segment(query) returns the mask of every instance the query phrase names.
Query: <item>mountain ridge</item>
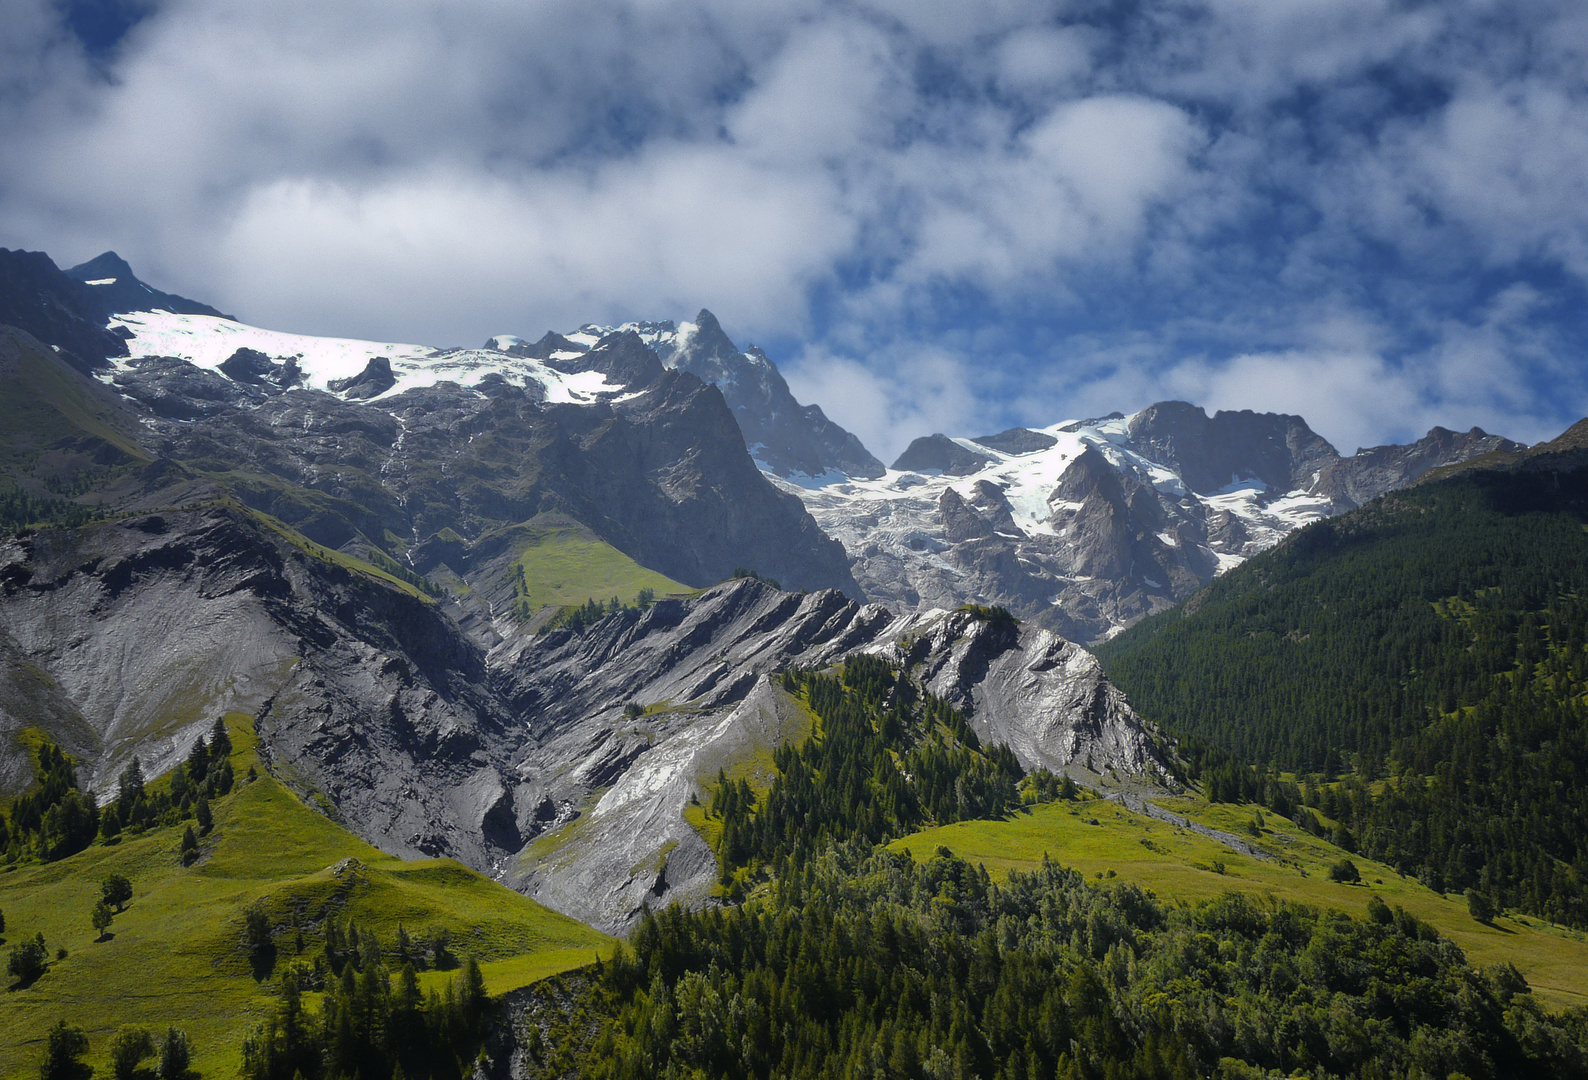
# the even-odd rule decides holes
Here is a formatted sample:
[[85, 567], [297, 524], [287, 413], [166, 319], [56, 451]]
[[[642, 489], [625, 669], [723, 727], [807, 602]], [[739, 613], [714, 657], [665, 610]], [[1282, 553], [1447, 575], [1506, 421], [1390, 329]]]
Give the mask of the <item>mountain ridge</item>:
[[916, 439], [880, 480], [839, 479], [820, 486], [783, 484], [849, 552], [857, 579], [870, 597], [911, 608], [994, 602], [1080, 642], [1100, 642], [1145, 616], [1171, 607], [1214, 578], [1302, 525], [1347, 510], [1447, 465], [1492, 452], [1514, 453], [1520, 445], [1477, 429], [1458, 434], [1439, 427], [1411, 445], [1368, 448], [1346, 459], [1296, 416], [1236, 411], [1207, 412], [1185, 402], [1161, 402], [1140, 411], [962, 440], [939, 434]]

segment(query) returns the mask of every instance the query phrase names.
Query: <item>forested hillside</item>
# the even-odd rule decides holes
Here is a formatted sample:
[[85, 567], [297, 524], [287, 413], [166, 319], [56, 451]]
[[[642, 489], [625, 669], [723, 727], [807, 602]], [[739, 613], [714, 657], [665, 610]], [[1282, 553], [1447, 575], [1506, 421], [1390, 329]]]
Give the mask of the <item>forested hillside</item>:
[[847, 661], [840, 677], [792, 670], [783, 676], [784, 689], [800, 694], [819, 719], [820, 731], [798, 746], [784, 745], [773, 753], [777, 777], [760, 805], [745, 781], [728, 786], [725, 776], [713, 799], [712, 812], [724, 821], [718, 855], [726, 870], [754, 861], [769, 864], [786, 855], [798, 864], [833, 840], [857, 839], [874, 845], [928, 823], [945, 824], [970, 818], [999, 817], [1019, 804], [1017, 785], [1025, 775], [1012, 752], [1002, 744], [985, 750], [963, 716], [945, 701], [919, 689], [908, 677], [877, 658], [859, 655]]
[[722, 1078], [879, 1076], [904, 1080], [1262, 1077], [1274, 1070], [1336, 1076], [1579, 1076], [1585, 1071], [1583, 1014], [1544, 1015], [1508, 964], [1477, 973], [1457, 949], [1415, 918], [1375, 900], [1364, 921], [1292, 904], [1263, 904], [1236, 894], [1190, 906], [1164, 904], [1133, 885], [1092, 886], [1054, 862], [1002, 882], [946, 853], [925, 864], [858, 843], [837, 846], [778, 880], [767, 896], [740, 909], [693, 914], [674, 908], [646, 922], [577, 1009], [578, 1025], [548, 1006], [549, 1024], [531, 1034], [528, 1076], [577, 1075], [616, 1080], [653, 1076]]
[[1195, 769], [1218, 797], [1289, 801], [1297, 792], [1249, 765], [1316, 775], [1299, 790], [1305, 802], [1346, 827], [1340, 838], [1444, 891], [1475, 890], [1491, 901], [1579, 926], [1588, 925], [1588, 717], [1588, 473], [1562, 454], [1499, 470], [1475, 470], [1389, 496], [1354, 513], [1310, 526], [1276, 549], [1215, 582], [1176, 611], [1145, 621], [1098, 651], [1108, 671], [1142, 713], [1183, 738]]

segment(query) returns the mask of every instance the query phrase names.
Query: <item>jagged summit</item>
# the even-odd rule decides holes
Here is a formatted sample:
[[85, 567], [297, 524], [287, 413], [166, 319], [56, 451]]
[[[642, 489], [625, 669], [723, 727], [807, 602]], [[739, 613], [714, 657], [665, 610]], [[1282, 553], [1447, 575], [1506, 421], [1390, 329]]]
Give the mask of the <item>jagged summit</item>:
[[855, 436], [827, 418], [819, 406], [799, 404], [773, 361], [753, 344], [741, 351], [729, 337], [712, 311], [702, 308], [692, 322], [632, 322], [613, 328], [588, 323], [569, 335], [549, 332], [533, 345], [514, 335], [498, 335], [488, 340], [485, 347], [554, 362], [594, 348], [615, 331], [634, 333], [670, 369], [686, 372], [718, 387], [733, 413], [752, 455], [762, 470], [798, 485], [813, 485], [851, 477], [876, 479], [887, 471]]
[[139, 280], [128, 263], [113, 251], [107, 251], [93, 259], [65, 270], [66, 275], [95, 289], [107, 314], [142, 311], [165, 311], [177, 314], [203, 315], [226, 319], [232, 318], [209, 305], [155, 289]]
[[914, 440], [884, 477], [871, 481], [845, 479], [817, 487], [794, 487], [821, 525], [844, 543], [861, 586], [872, 598], [913, 608], [996, 602], [1078, 641], [1095, 642], [1176, 603], [1215, 575], [1272, 546], [1294, 528], [1360, 505], [1441, 466], [1518, 446], [1477, 429], [1462, 435], [1438, 428], [1409, 446], [1375, 447], [1345, 459], [1299, 416], [1237, 411], [1208, 412], [1190, 403], [1166, 400], [1139, 411], [967, 439], [936, 434]]

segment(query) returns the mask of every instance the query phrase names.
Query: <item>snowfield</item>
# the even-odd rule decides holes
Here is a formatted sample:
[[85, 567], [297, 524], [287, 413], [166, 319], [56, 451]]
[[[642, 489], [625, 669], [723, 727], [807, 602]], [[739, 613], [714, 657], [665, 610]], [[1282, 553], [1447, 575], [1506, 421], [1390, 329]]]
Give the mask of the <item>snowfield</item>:
[[[495, 374], [519, 386], [538, 383], [550, 403], [592, 403], [622, 392], [626, 388], [610, 384], [599, 372], [564, 373], [540, 361], [492, 349], [441, 350], [418, 345], [307, 336], [264, 329], [221, 318], [156, 311], [121, 314], [112, 319], [109, 326], [129, 332], [129, 357], [116, 360], [123, 369], [145, 358], [163, 356], [178, 357], [203, 368], [215, 370], [240, 348], [254, 349], [279, 363], [295, 357], [309, 387], [332, 392], [330, 382], [355, 377], [377, 356], [387, 359], [397, 383], [374, 400], [392, 397], [409, 390], [449, 381], [468, 388]], [[504, 349], [520, 339], [501, 337], [491, 339]]]

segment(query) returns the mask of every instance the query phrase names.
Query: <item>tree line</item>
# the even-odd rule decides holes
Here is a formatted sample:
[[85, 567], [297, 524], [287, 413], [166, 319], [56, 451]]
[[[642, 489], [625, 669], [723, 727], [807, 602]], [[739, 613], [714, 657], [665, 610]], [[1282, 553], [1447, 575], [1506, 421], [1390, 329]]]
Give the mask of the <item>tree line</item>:
[[[139, 833], [151, 828], [196, 821], [201, 834], [209, 831], [212, 823], [210, 800], [228, 794], [236, 782], [230, 759], [232, 745], [223, 720], [217, 719], [208, 739], [196, 739], [187, 759], [173, 770], [168, 786], [158, 792], [147, 791], [140, 761], [136, 756], [119, 776], [117, 797], [102, 810], [92, 795], [79, 787], [75, 760], [54, 743], [44, 739], [35, 750], [35, 786], [12, 800], [8, 813], [0, 814], [0, 848], [8, 865], [30, 856], [46, 862], [60, 860], [87, 848], [97, 838], [113, 844], [124, 831]], [[196, 841], [189, 845], [184, 837], [184, 851], [196, 850]]]
[[[319, 966], [295, 963], [279, 976], [280, 999], [274, 1014], [247, 1036], [243, 1044], [242, 1076], [247, 1080], [398, 1080], [408, 1077], [456, 1080], [470, 1074], [491, 1010], [479, 964], [470, 956], [443, 990], [421, 994], [414, 960], [403, 960], [394, 973], [385, 962], [372, 934], [352, 932], [329, 947]], [[311, 990], [321, 993], [319, 1008], [311, 1011], [303, 995]]]
[[[1402, 492], [1338, 519], [1317, 523], [1222, 578], [1177, 611], [1145, 621], [1099, 650], [1107, 670], [1139, 710], [1179, 738], [1191, 774], [1216, 801], [1257, 801], [1315, 827], [1301, 803], [1337, 822], [1349, 843], [1442, 891], [1480, 890], [1492, 904], [1588, 927], [1588, 534], [1588, 472], [1541, 476], [1476, 474]], [[1276, 779], [1281, 769], [1299, 775], [1313, 795]]]

